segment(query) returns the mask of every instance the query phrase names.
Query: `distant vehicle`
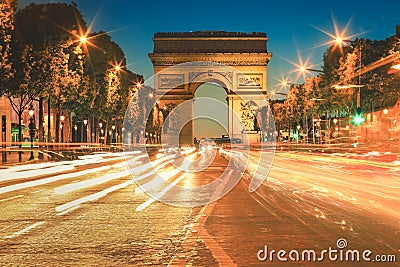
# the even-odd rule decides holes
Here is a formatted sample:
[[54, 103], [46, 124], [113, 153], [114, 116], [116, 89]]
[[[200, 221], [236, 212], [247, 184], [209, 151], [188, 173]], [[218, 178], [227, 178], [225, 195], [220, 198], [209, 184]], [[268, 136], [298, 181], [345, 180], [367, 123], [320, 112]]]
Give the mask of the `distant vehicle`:
[[199, 143], [199, 150], [203, 152], [209, 150], [214, 150], [212, 149], [216, 148], [216, 144], [213, 139], [209, 138], [202, 138]]
[[214, 144], [219, 146], [223, 144], [241, 144], [242, 142], [243, 141], [239, 138], [230, 138], [226, 135], [222, 135], [222, 137], [218, 138], [203, 138], [200, 140], [200, 144], [203, 140], [203, 142], [208, 142], [212, 141]]

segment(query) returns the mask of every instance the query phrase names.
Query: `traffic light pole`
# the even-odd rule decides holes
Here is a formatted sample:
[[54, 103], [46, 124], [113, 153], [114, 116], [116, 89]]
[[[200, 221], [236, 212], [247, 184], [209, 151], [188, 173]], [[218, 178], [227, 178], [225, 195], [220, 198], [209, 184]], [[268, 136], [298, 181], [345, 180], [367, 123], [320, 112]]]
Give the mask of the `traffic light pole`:
[[7, 130], [7, 126], [6, 115], [2, 115], [2, 162], [5, 163], [7, 162], [7, 155], [6, 148], [7, 136], [6, 134]]

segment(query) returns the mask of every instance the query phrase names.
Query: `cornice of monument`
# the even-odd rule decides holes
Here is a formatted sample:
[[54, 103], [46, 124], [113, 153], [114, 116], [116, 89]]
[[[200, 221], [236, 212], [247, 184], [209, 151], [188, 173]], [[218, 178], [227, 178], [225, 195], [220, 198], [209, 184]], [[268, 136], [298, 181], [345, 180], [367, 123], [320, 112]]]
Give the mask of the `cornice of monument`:
[[225, 65], [236, 66], [266, 66], [271, 58], [273, 53], [269, 53], [209, 53], [205, 54], [197, 53], [149, 53], [149, 56], [154, 66], [171, 66], [183, 63], [193, 62], [193, 66], [201, 66], [205, 64], [212, 65], [211, 62], [215, 65], [221, 64]]

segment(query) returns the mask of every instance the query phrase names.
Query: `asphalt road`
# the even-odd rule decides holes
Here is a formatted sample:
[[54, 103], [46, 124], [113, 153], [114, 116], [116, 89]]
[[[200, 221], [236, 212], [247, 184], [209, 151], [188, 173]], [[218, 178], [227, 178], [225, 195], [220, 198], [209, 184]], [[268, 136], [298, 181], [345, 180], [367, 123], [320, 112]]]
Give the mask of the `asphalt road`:
[[[206, 189], [197, 191], [173, 191], [180, 187], [188, 189], [199, 188], [214, 182], [218, 185], [215, 190], [219, 194], [226, 186], [229, 179], [234, 179], [239, 170], [213, 150], [199, 154], [195, 151], [185, 150], [186, 160], [171, 154], [169, 162], [164, 154], [152, 155], [151, 166], [142, 152], [136, 152], [128, 154], [102, 154], [87, 157], [79, 161], [19, 166], [0, 171], [0, 266], [7, 266], [259, 266], [399, 266], [400, 258], [400, 189], [400, 167], [395, 163], [383, 163], [312, 154], [276, 152], [269, 177], [255, 193], [248, 193], [248, 187], [252, 172], [251, 168], [229, 193], [217, 201], [196, 207], [189, 207], [208, 198], [212, 199], [217, 194]], [[340, 250], [344, 256], [348, 250], [359, 250], [361, 255], [366, 250], [372, 251], [368, 258], [372, 261], [348, 262], [344, 259], [340, 260]], [[292, 250], [298, 251], [300, 259], [304, 250], [316, 252], [316, 260], [297, 261], [295, 252], [289, 255]], [[337, 249], [338, 260], [329, 260], [327, 252], [322, 262], [318, 262], [321, 250]], [[397, 262], [376, 263], [376, 256], [393, 261], [392, 255], [396, 256]], [[248, 155], [255, 164], [260, 152], [253, 151]], [[149, 191], [153, 196], [173, 204], [166, 204], [150, 197], [143, 191]], [[278, 259], [278, 250], [285, 250], [287, 254]], [[266, 245], [268, 249], [268, 257], [262, 261]], [[340, 247], [346, 242], [347, 246], [339, 250], [337, 242], [340, 238]], [[221, 182], [221, 176], [227, 179]]]

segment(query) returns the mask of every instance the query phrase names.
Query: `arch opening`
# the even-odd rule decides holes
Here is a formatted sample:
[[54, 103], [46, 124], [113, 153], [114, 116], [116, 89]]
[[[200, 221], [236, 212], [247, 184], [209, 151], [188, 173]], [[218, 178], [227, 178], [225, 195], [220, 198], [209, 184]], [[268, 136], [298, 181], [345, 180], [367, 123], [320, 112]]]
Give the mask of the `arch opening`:
[[[202, 138], [215, 138], [220, 137], [223, 135], [228, 135], [228, 131], [229, 127], [228, 122], [228, 118], [227, 91], [221, 84], [214, 82], [206, 82], [197, 87], [194, 93], [194, 118], [196, 118], [193, 122], [193, 136], [199, 140]], [[216, 100], [222, 104], [219, 104], [215, 101], [207, 101], [207, 99], [211, 99]], [[208, 118], [209, 114], [213, 115]], [[196, 99], [200, 100], [202, 101], [196, 101]]]

